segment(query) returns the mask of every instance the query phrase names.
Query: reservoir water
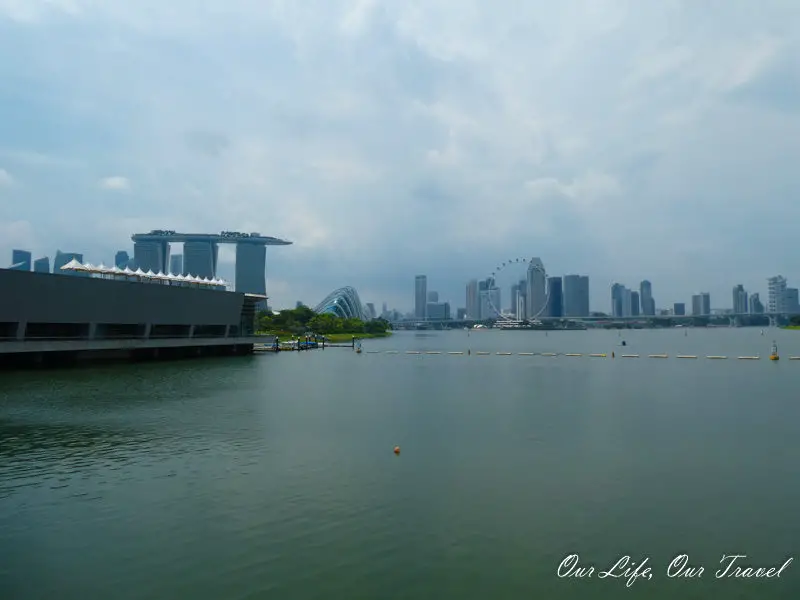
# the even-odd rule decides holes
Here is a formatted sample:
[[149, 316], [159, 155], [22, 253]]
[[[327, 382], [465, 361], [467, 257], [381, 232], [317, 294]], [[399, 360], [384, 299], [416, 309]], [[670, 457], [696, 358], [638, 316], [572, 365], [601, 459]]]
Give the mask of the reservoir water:
[[[779, 567], [800, 550], [800, 360], [800, 331], [721, 329], [545, 332], [503, 331], [399, 332], [387, 339], [364, 341], [362, 355], [342, 348], [249, 357], [0, 374], [0, 598], [5, 600], [106, 598], [162, 600], [459, 599], [752, 598], [760, 600], [800, 598], [800, 557], [770, 579], [714, 578], [723, 555], [747, 555], [741, 566]], [[652, 568], [650, 579], [599, 578], [624, 554]], [[596, 568], [591, 578], [558, 578], [559, 563], [570, 553]], [[706, 567], [701, 577], [668, 578], [669, 561], [685, 552], [692, 567]], [[520, 356], [519, 352], [583, 353], [582, 357]], [[766, 361], [773, 339], [779, 346], [781, 361]], [[760, 355], [759, 361], [734, 360], [741, 355]], [[676, 359], [675, 354], [698, 355], [696, 360]], [[705, 355], [726, 355], [728, 360], [707, 360]], [[668, 359], [646, 358], [664, 352]]]

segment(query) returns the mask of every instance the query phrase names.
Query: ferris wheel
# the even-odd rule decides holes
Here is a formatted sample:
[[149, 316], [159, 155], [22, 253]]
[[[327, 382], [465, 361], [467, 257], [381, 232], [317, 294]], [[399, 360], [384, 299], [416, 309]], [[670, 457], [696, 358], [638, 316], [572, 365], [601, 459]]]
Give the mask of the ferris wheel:
[[[531, 321], [537, 319], [548, 309], [550, 291], [547, 282], [547, 275], [543, 262], [538, 258], [526, 258], [518, 257], [501, 263], [491, 274], [489, 278], [492, 287], [486, 295], [486, 302], [493, 317], [500, 321], [526, 320]], [[526, 297], [524, 320], [517, 314], [512, 316], [503, 313], [499, 305], [501, 304], [499, 291], [502, 285], [511, 288], [512, 282], [524, 280], [529, 283], [533, 278], [534, 290], [526, 289], [525, 294], [535, 293], [536, 297], [532, 299]], [[491, 293], [496, 289], [498, 293]], [[515, 312], [514, 306], [511, 312]]]

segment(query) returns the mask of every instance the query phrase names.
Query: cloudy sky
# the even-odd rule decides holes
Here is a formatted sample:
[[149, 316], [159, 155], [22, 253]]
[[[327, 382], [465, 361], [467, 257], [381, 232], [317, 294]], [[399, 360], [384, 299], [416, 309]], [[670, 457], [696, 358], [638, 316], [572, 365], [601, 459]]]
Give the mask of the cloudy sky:
[[[659, 307], [688, 299], [693, 292], [711, 291], [713, 307], [731, 307], [731, 287], [738, 283], [766, 295], [766, 276], [781, 273], [800, 285], [800, 8], [795, 1], [588, 0], [571, 2], [443, 0], [0, 0], [0, 258], [10, 263], [11, 248], [27, 248], [39, 256], [81, 250], [90, 262], [111, 262], [116, 249], [131, 249], [130, 234], [151, 229], [257, 231], [295, 241], [293, 246], [268, 250], [268, 292], [276, 306], [318, 302], [332, 288], [352, 284], [365, 300], [411, 309], [415, 274], [425, 273], [443, 298], [463, 307], [465, 280], [487, 276], [503, 259], [540, 255], [550, 274], [589, 274], [593, 309], [609, 310], [611, 282], [633, 285], [650, 278]], [[221, 275], [232, 275], [230, 250]]]

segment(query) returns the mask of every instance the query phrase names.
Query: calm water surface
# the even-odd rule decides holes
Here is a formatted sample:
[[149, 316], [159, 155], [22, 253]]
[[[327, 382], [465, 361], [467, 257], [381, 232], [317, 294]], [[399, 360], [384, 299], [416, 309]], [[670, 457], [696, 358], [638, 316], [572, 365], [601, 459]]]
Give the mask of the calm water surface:
[[[797, 552], [800, 535], [800, 361], [784, 360], [800, 353], [800, 332], [749, 329], [625, 331], [625, 349], [617, 332], [399, 332], [387, 340], [365, 340], [363, 355], [344, 349], [224, 359], [0, 375], [0, 599], [97, 598], [171, 600], [362, 598], [366, 599], [643, 598], [752, 598], [760, 600], [800, 598], [800, 555], [779, 579], [752, 581], [714, 579], [722, 554], [747, 554], [750, 565], [779, 565]], [[558, 579], [557, 565], [569, 553], [580, 553], [582, 562], [606, 569], [625, 553], [638, 562], [649, 556], [654, 576], [626, 588], [623, 579]], [[762, 355], [761, 361], [622, 359], [620, 353]], [[681, 552], [706, 569], [700, 580], [667, 579], [666, 564]], [[474, 355], [479, 351], [617, 353], [617, 359]], [[460, 351], [470, 348], [473, 355], [407, 355], [406, 350]], [[765, 361], [772, 338], [777, 339], [784, 361]]]

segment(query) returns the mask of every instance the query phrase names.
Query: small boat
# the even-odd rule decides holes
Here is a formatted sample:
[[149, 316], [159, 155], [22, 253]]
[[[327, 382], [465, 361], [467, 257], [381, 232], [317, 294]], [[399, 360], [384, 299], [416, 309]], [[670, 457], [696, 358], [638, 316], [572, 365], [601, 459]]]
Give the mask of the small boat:
[[771, 361], [775, 361], [779, 360], [779, 357], [776, 343], [773, 341], [771, 350], [770, 359]]

